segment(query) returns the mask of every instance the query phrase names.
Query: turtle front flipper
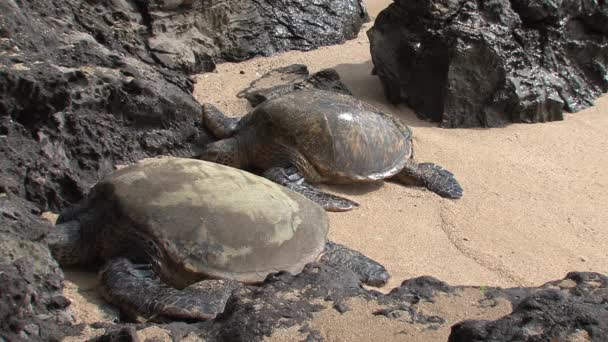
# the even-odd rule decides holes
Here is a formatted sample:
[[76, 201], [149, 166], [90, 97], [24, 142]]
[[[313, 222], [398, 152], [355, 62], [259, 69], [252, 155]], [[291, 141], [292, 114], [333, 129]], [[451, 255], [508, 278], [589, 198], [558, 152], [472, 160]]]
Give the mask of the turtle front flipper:
[[228, 117], [221, 112], [218, 108], [211, 104], [206, 103], [202, 105], [203, 111], [203, 122], [204, 126], [210, 130], [217, 139], [225, 139], [230, 137], [234, 135], [237, 129], [238, 123], [241, 118], [234, 118]]
[[318, 189], [305, 181], [304, 177], [294, 168], [288, 168], [274, 167], [264, 172], [263, 176], [272, 181], [284, 186], [293, 191], [297, 192], [320, 205], [327, 211], [338, 212], [349, 211], [358, 207], [358, 203], [347, 199], [324, 192]]
[[440, 166], [432, 163], [423, 163], [417, 164], [413, 161], [409, 161], [402, 170], [396, 175], [393, 178], [405, 184], [421, 185], [445, 198], [457, 199], [463, 197], [463, 189], [455, 178], [454, 174]]
[[226, 302], [233, 291], [241, 286], [237, 281], [229, 280], [204, 280], [193, 284], [181, 290], [176, 289], [162, 283], [149, 264], [137, 265], [124, 258], [117, 258], [109, 261], [100, 272], [101, 284], [104, 296], [107, 300], [118, 307], [132, 318], [144, 318], [148, 320], [162, 321], [167, 319], [193, 321], [213, 319], [224, 310]]
[[390, 278], [390, 275], [384, 266], [359, 252], [337, 243], [328, 241], [325, 246], [324, 250], [318, 261], [328, 265], [339, 267], [345, 267], [349, 269], [359, 276], [361, 282], [367, 285], [378, 287], [384, 286]]

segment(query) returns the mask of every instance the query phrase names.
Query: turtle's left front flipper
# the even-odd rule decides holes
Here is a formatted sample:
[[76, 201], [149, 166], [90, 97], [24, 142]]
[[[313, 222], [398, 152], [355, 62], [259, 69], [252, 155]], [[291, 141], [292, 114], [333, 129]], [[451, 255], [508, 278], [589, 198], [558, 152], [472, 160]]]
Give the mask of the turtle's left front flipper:
[[179, 290], [162, 283], [156, 275], [149, 264], [141, 265], [136, 265], [126, 258], [116, 258], [109, 261], [101, 271], [101, 284], [104, 296], [109, 301], [117, 306], [132, 318], [143, 317], [147, 319], [163, 321], [165, 319], [195, 321], [212, 319], [222, 312], [231, 293], [241, 285], [237, 281], [221, 280], [204, 280]]
[[408, 161], [402, 171], [397, 174], [393, 178], [404, 184], [421, 185], [445, 198], [457, 199], [463, 197], [463, 189], [455, 177], [454, 174], [440, 166], [432, 163], [423, 163], [417, 164], [412, 161]]
[[318, 260], [319, 262], [336, 267], [344, 267], [354, 272], [364, 284], [377, 287], [382, 287], [389, 281], [390, 275], [384, 266], [359, 252], [337, 243], [328, 241], [325, 246], [324, 250]]

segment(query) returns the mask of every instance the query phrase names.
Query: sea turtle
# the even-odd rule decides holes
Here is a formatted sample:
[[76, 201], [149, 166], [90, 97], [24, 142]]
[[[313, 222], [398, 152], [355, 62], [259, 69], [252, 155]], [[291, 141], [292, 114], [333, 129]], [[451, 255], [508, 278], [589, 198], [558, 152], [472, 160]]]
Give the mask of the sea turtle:
[[322, 192], [311, 185], [317, 183], [333, 183], [370, 182], [390, 178], [406, 184], [419, 184], [444, 197], [459, 198], [463, 195], [463, 190], [452, 173], [433, 163], [416, 163], [413, 158], [412, 130], [398, 120], [351, 96], [334, 92], [314, 89], [304, 89], [287, 93], [264, 101], [248, 114], [240, 119], [227, 117], [211, 104], [203, 104], [203, 124], [220, 140], [206, 146], [200, 155], [201, 159], [240, 168], [255, 168], [262, 172], [264, 176], [308, 197], [330, 211], [347, 211], [359, 205], [355, 202]]
[[284, 271], [299, 273], [307, 263], [315, 261], [351, 269], [366, 285], [383, 286], [390, 277], [382, 265], [349, 248], [326, 240], [328, 221], [326, 212], [317, 204], [298, 194], [259, 176], [240, 170], [201, 160], [169, 157], [147, 159], [122, 169], [96, 184], [84, 202], [59, 216], [57, 227], [46, 238], [52, 253], [62, 266], [75, 265], [88, 265], [106, 261], [101, 273], [101, 285], [105, 297], [132, 317], [197, 320], [210, 319], [221, 313], [231, 292], [242, 284], [262, 282], [270, 273]]

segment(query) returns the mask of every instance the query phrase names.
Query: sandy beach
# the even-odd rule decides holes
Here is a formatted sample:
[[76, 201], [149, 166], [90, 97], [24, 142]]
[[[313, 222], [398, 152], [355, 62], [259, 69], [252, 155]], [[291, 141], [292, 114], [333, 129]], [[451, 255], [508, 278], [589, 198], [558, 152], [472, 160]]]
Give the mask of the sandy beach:
[[[194, 94], [198, 101], [212, 103], [231, 117], [244, 115], [249, 109], [245, 100], [236, 97], [237, 93], [265, 73], [275, 68], [297, 63], [306, 64], [311, 72], [333, 67], [356, 96], [399, 118], [413, 129], [416, 160], [438, 163], [453, 172], [465, 190], [464, 198], [457, 200], [444, 199], [422, 188], [405, 186], [391, 182], [322, 187], [358, 202], [361, 207], [350, 212], [330, 213], [330, 238], [358, 250], [383, 264], [393, 277], [383, 291], [388, 291], [408, 278], [429, 275], [453, 285], [501, 286], [538, 286], [551, 280], [562, 279], [569, 271], [592, 271], [608, 274], [608, 113], [608, 96], [601, 97], [594, 107], [575, 114], [566, 114], [564, 121], [539, 124], [517, 124], [491, 129], [444, 129], [420, 119], [406, 106], [394, 106], [386, 102], [379, 79], [371, 74], [372, 66], [366, 33], [376, 15], [392, 1], [370, 0], [366, 2], [373, 20], [364, 26], [358, 38], [337, 46], [325, 47], [309, 52], [293, 51], [266, 58], [256, 58], [245, 62], [219, 64], [216, 72], [198, 75]], [[367, 341], [371, 340], [446, 341], [451, 324], [464, 319], [495, 319], [510, 312], [510, 304], [505, 301], [481, 308], [478, 304], [483, 298], [479, 290], [463, 290], [457, 297], [438, 298], [436, 303], [419, 305], [419, 310], [444, 317], [449, 321], [434, 330], [372, 315], [372, 304], [355, 299], [348, 304], [351, 310], [343, 315], [330, 308], [315, 314], [310, 326], [318, 330], [327, 341]], [[80, 289], [70, 285], [65, 292], [73, 299], [77, 293], [91, 292], [95, 285], [79, 281], [80, 274], [68, 273], [68, 278], [80, 285]], [[280, 341], [303, 340], [297, 326], [274, 334], [268, 340]], [[87, 308], [76, 309], [83, 322], [92, 322], [100, 317], [86, 319]]]

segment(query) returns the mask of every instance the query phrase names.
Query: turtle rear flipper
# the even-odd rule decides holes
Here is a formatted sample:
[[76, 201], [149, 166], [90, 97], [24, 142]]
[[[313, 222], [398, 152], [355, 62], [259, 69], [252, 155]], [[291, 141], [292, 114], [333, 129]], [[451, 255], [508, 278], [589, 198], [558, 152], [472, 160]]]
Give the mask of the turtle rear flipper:
[[181, 290], [176, 289], [162, 283], [156, 275], [149, 264], [137, 265], [125, 258], [116, 258], [109, 261], [101, 271], [101, 284], [105, 298], [132, 318], [143, 317], [150, 320], [160, 320], [167, 319], [193, 321], [213, 319], [224, 310], [226, 302], [233, 291], [240, 286], [237, 281], [229, 280], [204, 280], [193, 284]]
[[405, 184], [421, 185], [445, 198], [457, 199], [463, 197], [463, 189], [455, 178], [454, 174], [440, 166], [432, 163], [423, 163], [417, 164], [413, 162], [408, 162], [404, 168], [396, 175], [393, 178]]
[[340, 267], [345, 267], [358, 275], [361, 282], [367, 285], [378, 287], [384, 286], [390, 278], [388, 271], [379, 263], [367, 257], [361, 253], [345, 246], [334, 242], [328, 241], [323, 252], [318, 261], [328, 265]]
[[327, 211], [338, 212], [349, 211], [358, 207], [358, 203], [339, 196], [336, 196], [322, 191], [313, 186], [305, 181], [303, 176], [292, 168], [273, 167], [265, 172], [263, 176], [268, 179], [286, 187], [291, 190], [297, 192], [323, 207]]

